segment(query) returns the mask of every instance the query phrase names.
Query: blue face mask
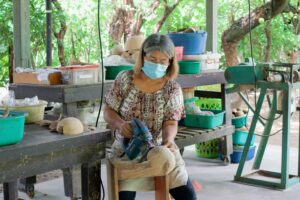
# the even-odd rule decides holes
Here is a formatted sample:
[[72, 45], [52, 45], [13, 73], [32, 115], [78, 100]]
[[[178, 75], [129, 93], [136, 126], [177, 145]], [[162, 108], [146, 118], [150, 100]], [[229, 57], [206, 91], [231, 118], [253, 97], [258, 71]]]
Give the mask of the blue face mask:
[[142, 69], [146, 76], [147, 76], [152, 79], [156, 79], [161, 78], [166, 74], [167, 66], [165, 65], [155, 63], [148, 61], [144, 61], [144, 67], [143, 65]]

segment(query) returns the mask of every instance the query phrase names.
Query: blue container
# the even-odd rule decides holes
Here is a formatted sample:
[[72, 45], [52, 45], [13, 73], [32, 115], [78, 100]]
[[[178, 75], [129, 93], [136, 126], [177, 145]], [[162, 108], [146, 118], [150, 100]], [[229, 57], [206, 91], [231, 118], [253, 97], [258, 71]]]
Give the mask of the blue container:
[[[25, 113], [9, 111], [9, 116], [4, 118], [0, 118], [0, 146], [8, 145], [17, 143], [23, 139], [24, 127], [25, 121], [25, 117], [29, 114]], [[4, 110], [0, 110], [0, 114], [3, 114]]]
[[[233, 144], [236, 145], [245, 145], [248, 135], [248, 132], [240, 130], [237, 129], [237, 131], [236, 129], [233, 135]], [[255, 139], [256, 139], [256, 135], [253, 135], [250, 145], [252, 145], [250, 146], [254, 145]]]
[[190, 33], [169, 33], [168, 35], [172, 40], [175, 46], [182, 46], [184, 47], [183, 51], [183, 55], [197, 55], [202, 54], [204, 53], [206, 49], [206, 45], [207, 33], [203, 31], [198, 31], [200, 32]]
[[[233, 148], [233, 152], [230, 156], [232, 164], [233, 163], [239, 163], [241, 159], [244, 147], [245, 146], [234, 146]], [[255, 148], [257, 147], [253, 146], [250, 146], [249, 150], [246, 157], [246, 161], [250, 160], [254, 157], [255, 153]]]

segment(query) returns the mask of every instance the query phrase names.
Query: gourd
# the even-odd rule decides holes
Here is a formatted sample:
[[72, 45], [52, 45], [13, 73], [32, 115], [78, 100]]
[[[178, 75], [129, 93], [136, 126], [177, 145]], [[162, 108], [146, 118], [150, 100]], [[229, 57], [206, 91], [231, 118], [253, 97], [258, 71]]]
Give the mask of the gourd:
[[72, 117], [67, 117], [58, 122], [56, 129], [57, 131], [58, 132], [68, 136], [77, 135], [83, 132], [84, 130], [83, 124], [82, 123], [79, 119]]

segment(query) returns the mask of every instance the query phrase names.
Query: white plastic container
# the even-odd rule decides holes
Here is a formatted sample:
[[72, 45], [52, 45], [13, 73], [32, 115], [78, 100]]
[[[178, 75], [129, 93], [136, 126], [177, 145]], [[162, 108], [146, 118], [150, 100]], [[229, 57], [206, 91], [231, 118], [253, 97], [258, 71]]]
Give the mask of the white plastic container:
[[98, 81], [99, 73], [99, 66], [97, 65], [72, 65], [74, 66], [63, 67], [61, 68], [63, 79], [63, 84], [74, 85], [91, 84], [99, 82]]
[[219, 68], [221, 55], [217, 53], [205, 53], [207, 54], [191, 55], [185, 55], [183, 56], [183, 60], [197, 60], [201, 61], [201, 69], [202, 71], [207, 70], [217, 69]]
[[201, 69], [203, 70], [207, 70], [218, 69], [220, 65], [220, 61], [221, 55], [216, 53], [206, 53], [208, 54], [203, 54], [199, 56], [201, 61]]

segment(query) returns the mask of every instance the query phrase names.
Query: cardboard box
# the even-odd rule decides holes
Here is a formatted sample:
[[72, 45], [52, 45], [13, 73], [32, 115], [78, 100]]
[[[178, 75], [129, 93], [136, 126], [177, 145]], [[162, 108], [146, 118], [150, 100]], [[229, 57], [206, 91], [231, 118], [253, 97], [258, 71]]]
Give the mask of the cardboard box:
[[[40, 73], [30, 72], [24, 72], [20, 73], [13, 73], [13, 81], [14, 83], [31, 84], [38, 84], [51, 85], [55, 85], [62, 84], [62, 76], [61, 72], [52, 72], [47, 74], [41, 75]], [[41, 80], [41, 76], [45, 76], [42, 78]]]

